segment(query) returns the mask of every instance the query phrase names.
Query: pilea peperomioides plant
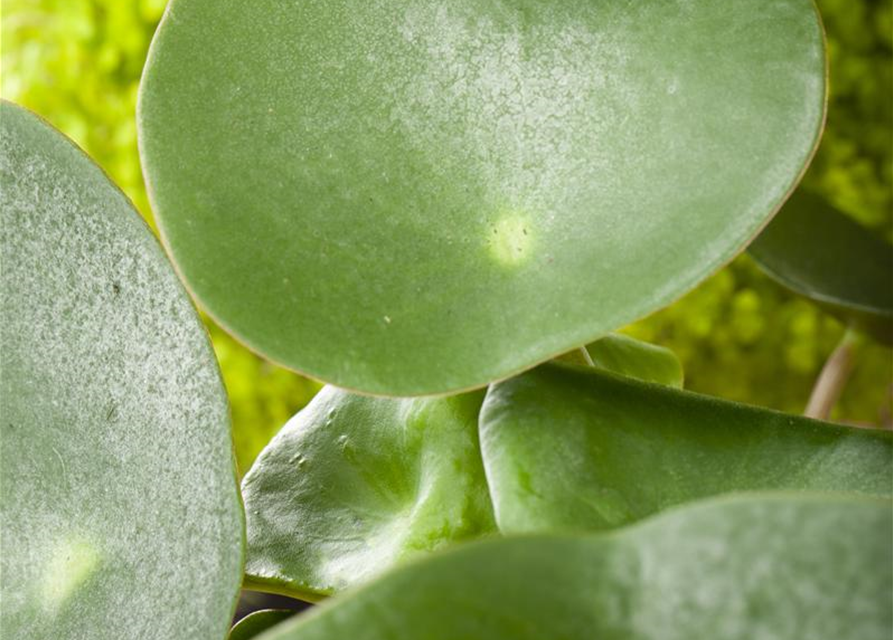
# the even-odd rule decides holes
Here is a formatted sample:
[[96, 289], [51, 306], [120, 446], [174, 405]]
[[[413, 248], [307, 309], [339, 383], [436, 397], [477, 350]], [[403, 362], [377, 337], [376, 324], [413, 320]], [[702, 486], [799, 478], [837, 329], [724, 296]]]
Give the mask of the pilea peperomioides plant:
[[[775, 278], [852, 322], [845, 347], [865, 334], [892, 342], [891, 251], [809, 194], [798, 194], [769, 222], [795, 188], [817, 146], [825, 116], [826, 67], [821, 21], [811, 0], [566, 1], [171, 0], [147, 61], [138, 110], [141, 155], [151, 199], [172, 265], [129, 203], [89, 159], [37, 117], [7, 102], [0, 109], [2, 344], [0, 633], [13, 639], [143, 638], [304, 640], [346, 638], [392, 640], [691, 639], [888, 640], [893, 629], [893, 435], [737, 404], [684, 391], [682, 366], [670, 351], [611, 332], [681, 296], [738, 253], [769, 224], [750, 252]], [[201, 306], [260, 354], [330, 384], [269, 443], [237, 491], [225, 396], [207, 338], [177, 273]], [[325, 603], [304, 616], [261, 611], [229, 629], [239, 586]], [[829, 398], [845, 377], [830, 370]]]

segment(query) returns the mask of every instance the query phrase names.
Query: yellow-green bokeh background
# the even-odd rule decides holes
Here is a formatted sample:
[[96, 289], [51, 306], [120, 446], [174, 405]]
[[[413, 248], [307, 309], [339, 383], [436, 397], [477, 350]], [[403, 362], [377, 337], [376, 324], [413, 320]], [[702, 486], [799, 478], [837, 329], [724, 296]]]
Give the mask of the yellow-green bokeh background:
[[[131, 197], [142, 214], [152, 222], [136, 150], [135, 106], [139, 79], [146, 52], [167, 0], [4, 0], [0, 6], [0, 91], [3, 97], [35, 110], [81, 145]], [[809, 302], [791, 295], [760, 274], [746, 254], [670, 307], [627, 328], [627, 333], [674, 348], [685, 366], [688, 389], [801, 413], [817, 373], [843, 332], [841, 325]], [[831, 71], [831, 97], [827, 128], [821, 148], [805, 180], [855, 218], [889, 240], [893, 235], [893, 164], [893, 44], [893, 1], [818, 0], [828, 34]], [[253, 355], [210, 322], [209, 327], [231, 401], [237, 459], [243, 473], [276, 430], [317, 391], [319, 384], [274, 366]], [[858, 366], [833, 417], [874, 424], [889, 419], [893, 357], [890, 350], [871, 345], [859, 355]]]

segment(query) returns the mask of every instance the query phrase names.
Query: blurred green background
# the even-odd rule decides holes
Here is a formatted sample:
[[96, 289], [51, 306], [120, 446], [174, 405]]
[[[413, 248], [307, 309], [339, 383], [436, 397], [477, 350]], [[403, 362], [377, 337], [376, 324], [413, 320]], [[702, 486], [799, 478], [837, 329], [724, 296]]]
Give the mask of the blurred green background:
[[[120, 185], [151, 224], [151, 215], [140, 171], [134, 116], [138, 84], [147, 49], [167, 0], [4, 0], [0, 6], [0, 94], [32, 109], [77, 141]], [[842, 334], [844, 327], [811, 303], [791, 295], [761, 274], [745, 254], [673, 305], [625, 329], [629, 334], [673, 348], [683, 361], [688, 389], [794, 412], [802, 412], [816, 375]], [[804, 181], [884, 239], [893, 237], [893, 1], [818, 0], [827, 31], [831, 71], [831, 101], [823, 144]], [[237, 461], [243, 473], [267, 441], [320, 388], [317, 383], [267, 363], [249, 352], [209, 321], [207, 322], [231, 400]], [[893, 353], [874, 344], [860, 354], [858, 364], [833, 417], [838, 420], [877, 424], [890, 418]]]

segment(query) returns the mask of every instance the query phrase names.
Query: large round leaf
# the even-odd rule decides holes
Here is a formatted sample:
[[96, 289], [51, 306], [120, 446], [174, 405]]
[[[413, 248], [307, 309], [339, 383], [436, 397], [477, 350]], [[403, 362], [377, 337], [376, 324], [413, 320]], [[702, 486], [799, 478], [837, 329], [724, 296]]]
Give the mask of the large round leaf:
[[612, 535], [569, 537], [521, 537], [470, 545], [394, 572], [356, 592], [266, 632], [259, 640], [308, 640], [342, 638], [357, 640], [544, 640], [655, 640], [719, 639], [724, 640], [889, 640], [893, 628], [893, 569], [891, 504], [886, 501], [761, 496], [731, 499], [690, 506]]
[[248, 555], [246, 569], [246, 586], [312, 600], [359, 583], [415, 553], [433, 550], [459, 540], [496, 531], [479, 449], [477, 420], [483, 392], [433, 399], [370, 398], [327, 386], [279, 432], [259, 457], [242, 483], [247, 519]]
[[365, 0], [172, 0], [152, 47], [141, 88], [139, 123], [142, 157], [158, 222], [180, 271], [205, 309], [250, 346], [275, 361], [341, 386], [396, 396], [467, 389], [501, 378], [585, 343], [673, 300], [732, 257], [763, 226], [797, 181], [819, 138], [825, 98], [823, 35], [811, 0], [669, 0], [664, 2], [416, 0], [373, 2]]
[[576, 529], [591, 530], [618, 526], [684, 502], [728, 492], [772, 489], [842, 491], [889, 497], [893, 488], [893, 432], [852, 428], [769, 411], [587, 369], [549, 363], [489, 389], [480, 417], [481, 448], [497, 521], [503, 533]]
[[226, 637], [241, 578], [243, 524], [231, 448], [227, 402], [209, 341], [189, 300], [154, 237], [127, 200], [80, 150], [29, 112], [4, 102], [0, 110], [0, 249], [2, 253], [2, 334], [0, 506], [2, 525], [2, 636], [38, 640], [148, 638], [220, 639]]
[[881, 240], [818, 196], [799, 189], [785, 205], [779, 214], [749, 248], [749, 253], [770, 276], [788, 288], [819, 303], [832, 312], [887, 344], [893, 343], [893, 246]]

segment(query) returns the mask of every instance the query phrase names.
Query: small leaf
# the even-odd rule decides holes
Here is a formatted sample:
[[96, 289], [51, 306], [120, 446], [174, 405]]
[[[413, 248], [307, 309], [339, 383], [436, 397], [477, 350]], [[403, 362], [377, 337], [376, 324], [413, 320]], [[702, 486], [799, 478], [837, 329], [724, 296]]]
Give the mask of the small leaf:
[[879, 239], [818, 196], [801, 189], [794, 194], [776, 217], [748, 249], [749, 253], [767, 274], [789, 289], [815, 301], [831, 312], [887, 344], [893, 343], [893, 246]]
[[247, 519], [248, 554], [246, 586], [258, 590], [278, 592], [311, 601], [358, 583], [413, 554], [439, 548], [451, 542], [496, 531], [478, 446], [477, 420], [483, 392], [443, 398], [402, 400], [361, 396], [327, 386], [285, 426], [261, 454], [242, 483]]
[[238, 622], [232, 629], [229, 636], [229, 640], [250, 640], [267, 630], [295, 615], [295, 612], [290, 610], [270, 610], [262, 610], [253, 612]]
[[592, 369], [550, 364], [490, 387], [480, 415], [481, 448], [497, 521], [503, 533], [564, 530], [594, 530], [622, 525], [684, 502], [728, 492], [776, 489], [802, 489], [852, 492], [889, 497], [893, 488], [892, 432], [851, 428], [792, 416], [606, 374]]
[[684, 380], [683, 369], [681, 363], [674, 353], [669, 349], [631, 338], [622, 334], [614, 333], [586, 346], [595, 367], [648, 382], [682, 388]]
[[227, 632], [241, 581], [243, 524], [231, 448], [227, 402], [211, 347], [196, 313], [155, 238], [124, 196], [79, 149], [28, 111], [5, 102], [0, 107], [0, 290], [2, 331], [0, 393], [2, 576], [0, 625], [4, 638], [51, 640], [149, 638], [220, 640]]
[[691, 505], [608, 535], [516, 537], [467, 545], [397, 570], [346, 597], [335, 600], [266, 633], [262, 640], [381, 640], [531, 640], [556, 639], [681, 640], [704, 639], [741, 640], [889, 640], [893, 626], [890, 603], [893, 598], [893, 526], [890, 501], [790, 495], [735, 497]]
[[141, 157], [159, 226], [184, 278], [210, 315], [264, 356], [327, 382], [369, 393], [408, 396], [467, 390], [516, 373], [612, 331], [680, 297], [744, 248], [795, 186], [819, 139], [825, 109], [825, 54], [820, 20], [810, 0], [665, 0], [660, 2], [413, 0], [386, 3], [363, 0], [172, 0], [153, 43], [141, 85], [138, 118]]

